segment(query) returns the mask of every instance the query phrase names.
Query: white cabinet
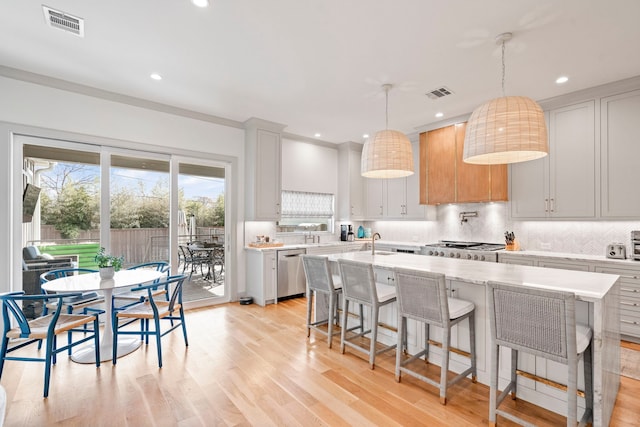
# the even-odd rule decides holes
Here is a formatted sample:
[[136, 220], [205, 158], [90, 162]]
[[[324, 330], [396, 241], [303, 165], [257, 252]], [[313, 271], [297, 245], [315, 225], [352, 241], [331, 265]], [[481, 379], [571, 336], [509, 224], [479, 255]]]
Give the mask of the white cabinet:
[[276, 221], [280, 219], [281, 197], [281, 131], [285, 126], [253, 118], [245, 121], [245, 218], [249, 220]]
[[601, 216], [605, 218], [638, 218], [640, 214], [640, 198], [630, 189], [637, 177], [638, 163], [640, 156], [640, 146], [638, 139], [638, 131], [640, 115], [640, 90], [633, 91], [601, 99], [601, 184], [602, 188], [601, 211]]
[[386, 179], [368, 178], [364, 178], [366, 193], [366, 219], [381, 219], [385, 217], [384, 205], [385, 203], [385, 195]]
[[640, 268], [626, 268], [614, 266], [595, 266], [595, 272], [620, 275], [620, 303], [619, 307], [620, 317], [620, 333], [638, 339], [640, 338]]
[[419, 160], [419, 143], [413, 143], [412, 147], [414, 162], [414, 174], [405, 178], [379, 179], [365, 178], [366, 198], [366, 219], [373, 220], [379, 219], [408, 220], [415, 220], [434, 219], [436, 208], [432, 206], [420, 205]]
[[596, 218], [596, 153], [594, 100], [581, 103], [546, 112], [549, 136], [549, 155], [542, 159], [510, 165], [511, 199], [512, 218]]
[[277, 281], [277, 273], [276, 250], [265, 250], [261, 251], [255, 250], [251, 250], [247, 251], [246, 264], [247, 262], [246, 274], [246, 289], [247, 295], [253, 297], [255, 303], [264, 306], [275, 301]]
[[364, 179], [361, 175], [361, 163], [362, 145], [354, 143], [342, 143], [339, 148], [338, 160], [339, 164], [338, 173], [338, 181], [339, 185], [338, 198], [338, 211], [340, 220], [362, 220], [365, 216], [364, 192], [365, 188]]

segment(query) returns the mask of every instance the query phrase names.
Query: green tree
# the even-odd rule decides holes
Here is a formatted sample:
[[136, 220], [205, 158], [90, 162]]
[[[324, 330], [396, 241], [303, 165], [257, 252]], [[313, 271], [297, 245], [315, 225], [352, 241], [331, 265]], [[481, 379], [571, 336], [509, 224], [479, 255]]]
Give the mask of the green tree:
[[55, 206], [52, 210], [53, 216], [49, 220], [61, 234], [63, 238], [69, 239], [76, 238], [81, 230], [88, 230], [94, 227], [93, 219], [97, 216], [98, 206], [94, 197], [88, 193], [87, 189], [81, 186], [76, 186], [71, 182], [65, 184]]
[[225, 211], [224, 194], [220, 194], [217, 199], [215, 204], [214, 211], [214, 220], [212, 225], [217, 226], [225, 226]]

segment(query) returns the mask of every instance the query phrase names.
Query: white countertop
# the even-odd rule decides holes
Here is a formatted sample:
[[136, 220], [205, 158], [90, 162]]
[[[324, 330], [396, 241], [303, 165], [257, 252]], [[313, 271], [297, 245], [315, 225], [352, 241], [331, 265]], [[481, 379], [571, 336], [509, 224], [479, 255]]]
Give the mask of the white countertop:
[[602, 299], [618, 279], [618, 275], [536, 267], [457, 259], [453, 259], [397, 253], [371, 255], [370, 251], [361, 251], [328, 255], [330, 260], [345, 259], [371, 263], [382, 268], [404, 268], [441, 273], [445, 275], [447, 279], [456, 280], [479, 284], [485, 284], [489, 281], [493, 281], [530, 286], [539, 288], [572, 292], [580, 299], [590, 301]]
[[520, 251], [510, 251], [502, 250], [498, 253], [521, 256], [527, 256], [544, 257], [580, 261], [592, 261], [612, 263], [620, 265], [627, 265], [636, 267], [640, 267], [640, 261], [636, 261], [632, 259], [616, 259], [608, 258], [603, 255], [596, 255], [584, 254], [568, 253], [545, 251], [532, 251], [528, 250]]

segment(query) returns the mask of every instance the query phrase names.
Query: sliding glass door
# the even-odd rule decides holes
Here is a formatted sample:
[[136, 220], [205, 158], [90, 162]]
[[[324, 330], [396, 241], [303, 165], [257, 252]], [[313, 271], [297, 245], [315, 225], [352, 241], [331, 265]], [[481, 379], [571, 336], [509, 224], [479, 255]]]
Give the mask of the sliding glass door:
[[[228, 300], [228, 261], [226, 256], [225, 207], [227, 164], [158, 153], [128, 150], [121, 148], [24, 136], [15, 139], [22, 149], [23, 220], [21, 246], [34, 248], [35, 253], [46, 258], [68, 256], [78, 267], [95, 268], [94, 256], [101, 246], [112, 254], [125, 256], [125, 267], [153, 261], [166, 261], [171, 263], [172, 274], [184, 272], [190, 277], [183, 287], [186, 306], [203, 305]], [[23, 263], [23, 288], [33, 291], [37, 288], [37, 272], [28, 277]]]

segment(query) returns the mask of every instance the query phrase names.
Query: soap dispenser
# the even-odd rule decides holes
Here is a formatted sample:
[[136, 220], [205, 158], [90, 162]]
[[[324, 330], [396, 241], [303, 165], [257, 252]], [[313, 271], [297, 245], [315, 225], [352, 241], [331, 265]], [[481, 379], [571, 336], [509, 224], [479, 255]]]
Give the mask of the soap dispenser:
[[362, 239], [360, 238], [364, 238], [365, 232], [364, 234], [364, 229], [362, 225], [361, 224], [358, 228], [357, 233], [357, 238]]

